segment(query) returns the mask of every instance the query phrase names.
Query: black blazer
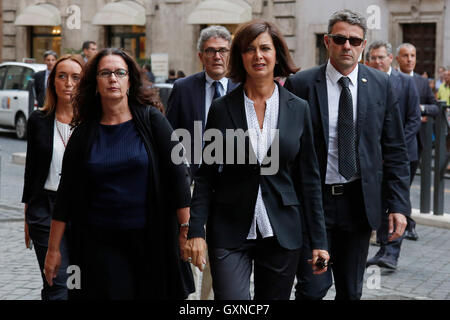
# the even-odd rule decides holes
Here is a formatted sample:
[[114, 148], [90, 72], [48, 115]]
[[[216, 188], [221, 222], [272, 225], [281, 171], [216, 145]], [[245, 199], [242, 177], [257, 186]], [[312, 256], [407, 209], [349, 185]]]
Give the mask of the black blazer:
[[409, 76], [401, 73], [392, 68], [392, 71], [390, 77], [394, 91], [399, 101], [399, 107], [401, 118], [403, 124], [406, 144], [408, 152], [409, 161], [418, 161], [418, 151], [417, 134], [420, 130], [421, 124], [420, 99], [413, 79]]
[[422, 115], [427, 116], [427, 115], [432, 116], [436, 116], [439, 112], [439, 107], [437, 106], [437, 102], [435, 97], [432, 92], [431, 88], [427, 79], [418, 74], [414, 72], [413, 78], [415, 82], [416, 87], [418, 91], [420, 102], [424, 107], [424, 112], [423, 110]]
[[[383, 195], [381, 189], [386, 189], [386, 204], [389, 213], [401, 213], [406, 215], [410, 214], [409, 193], [409, 163], [398, 105], [398, 101], [392, 91], [392, 86], [386, 74], [375, 69], [359, 64], [358, 81], [357, 120], [357, 147], [366, 214], [371, 227], [375, 230], [380, 226], [383, 211], [382, 204]], [[328, 150], [329, 128], [326, 73], [326, 64], [297, 73], [288, 78], [284, 86], [299, 97], [307, 100], [310, 106], [314, 133], [314, 141], [320, 169], [322, 184], [325, 184]]]
[[[313, 144], [313, 134], [307, 102], [294, 96], [279, 85], [279, 117], [278, 121], [279, 137], [279, 169], [274, 175], [261, 175], [261, 164], [252, 164], [250, 152], [254, 152], [247, 136], [245, 152], [245, 164], [209, 164], [202, 163], [197, 173], [191, 207], [191, 217], [188, 238], [205, 237], [204, 226], [206, 222], [206, 239], [209, 246], [223, 248], [237, 248], [246, 240], [252, 223], [259, 186], [262, 190], [262, 195], [273, 231], [280, 245], [287, 249], [298, 249], [303, 245], [302, 228], [311, 240], [312, 249], [326, 249], [327, 245], [323, 214], [319, 172]], [[243, 84], [237, 89], [213, 102], [209, 113], [205, 131], [213, 128], [222, 131], [224, 149], [226, 145], [226, 129], [237, 129], [248, 130], [245, 111]], [[236, 143], [234, 145], [234, 155], [238, 154]], [[204, 150], [212, 143], [207, 141]], [[226, 150], [222, 150], [226, 160]]]
[[46, 91], [45, 84], [45, 78], [46, 70], [44, 70], [38, 72], [34, 74], [34, 82], [36, 97], [36, 99], [38, 103], [38, 108], [42, 108], [44, 104]]
[[28, 203], [33, 197], [41, 194], [44, 189], [45, 182], [48, 176], [50, 166], [53, 152], [54, 126], [55, 114], [46, 115], [46, 114], [38, 109], [31, 114], [27, 124], [27, 129], [28, 135], [24, 182], [22, 201], [24, 203]]
[[[203, 71], [184, 78], [179, 79], [175, 82], [168, 100], [168, 107], [166, 116], [173, 128], [174, 129], [182, 128], [188, 130], [192, 138], [191, 141], [191, 156], [190, 163], [194, 165], [189, 166], [192, 174], [194, 176], [199, 164], [194, 164], [194, 121], [201, 121], [202, 125], [202, 134], [205, 126], [205, 84], [206, 82], [205, 71]], [[228, 93], [238, 86], [229, 79], [227, 89], [227, 93]]]
[[[191, 194], [189, 184], [187, 167], [183, 164], [178, 165], [171, 161], [171, 151], [178, 143], [171, 140], [172, 129], [164, 116], [156, 108], [140, 106], [130, 106], [136, 128], [142, 138], [149, 157], [149, 188], [146, 233], [146, 245], [151, 259], [159, 258], [149, 268], [141, 280], [149, 283], [149, 294], [155, 299], [185, 299], [187, 295], [195, 290], [190, 266], [181, 260], [178, 241], [178, 227], [176, 209], [189, 206]], [[86, 164], [90, 155], [90, 151], [98, 131], [99, 119], [82, 123], [73, 132], [64, 154], [62, 172], [53, 219], [66, 222], [70, 224], [68, 236], [70, 264], [80, 265], [83, 270], [81, 235], [86, 224], [86, 209], [89, 204], [90, 192]], [[78, 290], [69, 290], [70, 298], [76, 298]]]

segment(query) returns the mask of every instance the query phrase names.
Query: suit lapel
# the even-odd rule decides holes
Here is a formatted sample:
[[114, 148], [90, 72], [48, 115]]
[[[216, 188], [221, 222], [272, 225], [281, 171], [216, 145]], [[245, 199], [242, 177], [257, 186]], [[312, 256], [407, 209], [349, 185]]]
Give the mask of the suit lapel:
[[204, 131], [205, 123], [206, 123], [205, 108], [205, 84], [206, 82], [205, 71], [198, 73], [198, 75], [195, 82], [193, 90], [195, 99], [194, 103], [194, 107], [198, 116], [195, 119], [201, 119], [202, 123], [202, 131]]
[[366, 71], [363, 65], [359, 64], [358, 79], [358, 86], [357, 90], [358, 94], [357, 99], [357, 126], [356, 130], [357, 136], [357, 145], [359, 142], [361, 129], [365, 119], [367, 107], [367, 102], [369, 98], [368, 85], [368, 79]]
[[323, 132], [327, 148], [328, 148], [329, 132], [329, 124], [328, 105], [328, 101], [327, 86], [325, 74], [326, 72], [326, 63], [320, 67], [316, 80], [315, 87], [320, 113], [322, 124]]
[[235, 90], [227, 96], [227, 107], [234, 125], [236, 129], [242, 129], [247, 132], [248, 126], [246, 118], [245, 110], [244, 93], [243, 85], [240, 85], [238, 89]]

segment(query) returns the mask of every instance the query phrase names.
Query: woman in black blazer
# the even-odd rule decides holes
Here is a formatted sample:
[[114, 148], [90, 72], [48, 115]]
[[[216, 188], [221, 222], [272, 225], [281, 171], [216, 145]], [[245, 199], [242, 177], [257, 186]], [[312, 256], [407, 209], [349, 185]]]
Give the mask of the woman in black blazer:
[[67, 299], [66, 273], [67, 257], [65, 241], [62, 245], [64, 267], [54, 281], [56, 285], [50, 287], [45, 279], [43, 272], [48, 243], [50, 224], [59, 183], [63, 155], [72, 130], [69, 124], [72, 120], [73, 111], [71, 100], [72, 95], [79, 80], [82, 68], [81, 62], [71, 55], [60, 57], [48, 78], [48, 87], [44, 107], [31, 113], [28, 123], [28, 137], [25, 172], [24, 187], [22, 201], [25, 205], [25, 239], [27, 248], [31, 248], [33, 242], [43, 281], [43, 287], [41, 294], [42, 300], [62, 300]]
[[[235, 35], [231, 49], [229, 77], [242, 85], [227, 95], [214, 101], [209, 112], [205, 132], [217, 128], [222, 135], [218, 138], [215, 129], [215, 146], [220, 145], [217, 140], [223, 139], [223, 148], [217, 147], [214, 154], [208, 154], [214, 144], [205, 142], [203, 161], [196, 177], [191, 209], [190, 225], [184, 258], [202, 269], [205, 261], [205, 223], [215, 299], [250, 299], [250, 277], [254, 263], [255, 299], [289, 299], [297, 266], [304, 233], [312, 243], [313, 253], [313, 269], [317, 274], [325, 271], [326, 267], [320, 270], [314, 265], [320, 257], [328, 262], [328, 256], [322, 205], [319, 172], [313, 144], [313, 133], [307, 103], [291, 94], [274, 81], [274, 77], [281, 76], [285, 77], [297, 71], [282, 35], [273, 24], [262, 20], [256, 20], [241, 25]], [[227, 129], [242, 130], [249, 133], [245, 139], [231, 138]], [[239, 142], [245, 141], [245, 154], [240, 153]], [[239, 162], [238, 158], [245, 159], [245, 163]]]

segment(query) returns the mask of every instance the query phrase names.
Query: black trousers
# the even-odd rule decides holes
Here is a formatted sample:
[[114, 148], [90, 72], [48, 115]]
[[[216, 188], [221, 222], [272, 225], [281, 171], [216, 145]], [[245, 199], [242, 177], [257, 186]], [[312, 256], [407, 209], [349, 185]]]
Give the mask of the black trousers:
[[210, 247], [208, 251], [210, 260], [212, 278], [213, 282], [214, 298], [217, 300], [250, 300], [250, 278], [252, 270], [252, 262], [254, 266], [254, 300], [289, 300], [291, 293], [299, 256], [299, 250], [288, 250], [281, 247], [275, 237], [271, 237], [263, 239], [248, 240], [238, 248], [230, 249]]
[[93, 226], [86, 226], [82, 236], [82, 265], [80, 266], [81, 272], [81, 289], [76, 289], [70, 290], [69, 298], [79, 300], [123, 300], [144, 299], [149, 298], [149, 293], [152, 292], [148, 282], [146, 274], [151, 252], [146, 252], [145, 247], [145, 233], [144, 229], [131, 230], [111, 230]]
[[331, 195], [331, 186], [326, 186], [323, 191], [325, 218], [327, 230], [327, 235], [330, 257], [333, 264], [323, 275], [313, 275], [311, 266], [306, 261], [312, 257], [312, 249], [308, 240], [302, 249], [297, 272], [296, 299], [301, 300], [318, 300], [323, 298], [333, 283], [334, 276], [336, 295], [335, 300], [360, 300], [362, 293], [363, 279], [368, 252], [371, 229], [366, 217], [360, 179], [346, 185], [342, 195]]
[[[61, 263], [57, 277], [53, 281], [53, 286], [49, 286], [46, 280], [43, 272], [45, 263], [45, 258], [47, 253], [50, 228], [47, 223], [51, 218], [56, 198], [56, 192], [48, 191], [44, 191], [40, 196], [33, 199], [28, 208], [27, 219], [30, 237], [33, 243], [34, 249], [38, 262], [43, 283], [43, 287], [41, 291], [41, 296], [42, 300], [68, 300], [67, 277], [68, 279], [67, 269], [69, 262], [67, 245], [65, 235], [62, 239], [60, 247], [61, 255]], [[33, 223], [36, 221], [46, 221], [43, 223]]]

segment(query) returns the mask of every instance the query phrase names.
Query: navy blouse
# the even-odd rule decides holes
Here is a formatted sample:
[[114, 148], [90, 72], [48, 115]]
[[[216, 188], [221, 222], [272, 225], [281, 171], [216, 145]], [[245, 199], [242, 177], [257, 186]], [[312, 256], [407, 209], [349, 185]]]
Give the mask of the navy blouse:
[[99, 125], [99, 131], [93, 144], [87, 166], [91, 198], [89, 202], [88, 219], [89, 224], [105, 228], [124, 229], [141, 229], [145, 227], [146, 219], [148, 212], [148, 183], [149, 179], [148, 154], [142, 139], [137, 130], [133, 120], [116, 125]]

